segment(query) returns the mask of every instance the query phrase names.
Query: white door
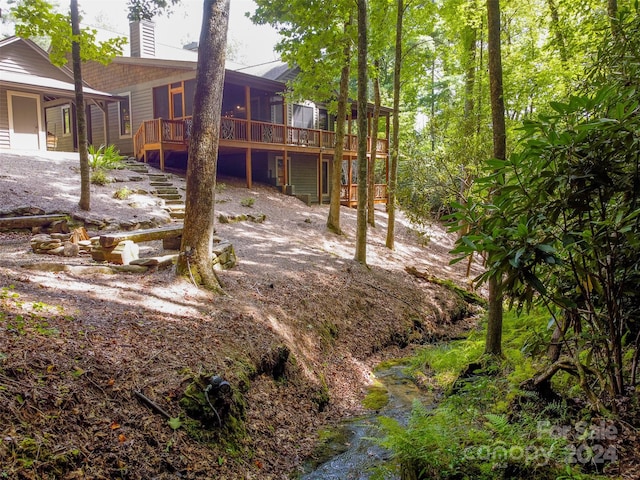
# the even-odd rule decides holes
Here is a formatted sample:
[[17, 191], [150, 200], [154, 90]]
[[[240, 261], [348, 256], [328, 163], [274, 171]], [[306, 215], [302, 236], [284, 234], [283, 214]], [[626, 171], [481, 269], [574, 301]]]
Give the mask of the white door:
[[38, 95], [33, 95], [22, 93], [12, 92], [8, 92], [10, 139], [12, 149], [23, 149], [38, 150], [46, 144], [42, 141], [44, 136], [42, 130], [42, 126], [40, 111], [40, 99]]

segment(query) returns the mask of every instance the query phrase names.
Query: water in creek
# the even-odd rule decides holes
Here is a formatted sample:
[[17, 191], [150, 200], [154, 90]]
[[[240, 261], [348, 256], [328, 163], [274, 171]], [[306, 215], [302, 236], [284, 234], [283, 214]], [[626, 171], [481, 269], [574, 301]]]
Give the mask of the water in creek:
[[[299, 479], [304, 480], [367, 480], [371, 478], [376, 468], [389, 466], [391, 453], [375, 443], [371, 438], [379, 438], [383, 433], [377, 428], [379, 416], [391, 417], [405, 426], [411, 412], [413, 401], [418, 399], [427, 404], [433, 403], [433, 399], [418, 388], [409, 376], [405, 375], [403, 366], [394, 366], [375, 373], [377, 380], [386, 388], [389, 402], [377, 412], [344, 421], [340, 427], [330, 435], [331, 439], [320, 447], [324, 453], [314, 462], [313, 466], [308, 465], [305, 473]], [[385, 470], [384, 479], [400, 479], [399, 475], [389, 468]]]

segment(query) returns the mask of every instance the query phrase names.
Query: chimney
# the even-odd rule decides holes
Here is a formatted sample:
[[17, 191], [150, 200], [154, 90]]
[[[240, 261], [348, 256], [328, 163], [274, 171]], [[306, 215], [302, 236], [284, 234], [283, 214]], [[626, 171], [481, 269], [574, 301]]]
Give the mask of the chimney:
[[130, 53], [131, 57], [146, 58], [155, 57], [155, 26], [154, 22], [143, 20], [130, 23]]

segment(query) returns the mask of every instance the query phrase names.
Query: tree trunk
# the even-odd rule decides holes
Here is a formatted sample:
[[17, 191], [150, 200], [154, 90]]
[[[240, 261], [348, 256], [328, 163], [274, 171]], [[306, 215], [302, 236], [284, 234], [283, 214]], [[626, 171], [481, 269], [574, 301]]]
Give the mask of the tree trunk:
[[367, 60], [367, 5], [366, 0], [358, 0], [358, 63], [357, 88], [358, 156], [358, 177], [357, 228], [355, 260], [366, 265], [367, 209], [367, 172], [368, 168], [367, 155], [367, 116], [368, 84], [367, 71], [368, 67]]
[[[350, 41], [346, 41], [343, 50], [343, 59], [344, 63], [341, 72], [339, 97], [338, 101], [334, 155], [332, 170], [330, 204], [329, 212], [327, 222], [327, 228], [338, 235], [342, 235], [342, 231], [340, 225], [340, 198], [343, 154], [343, 150], [345, 134], [345, 126], [347, 114], [351, 53], [351, 45]], [[346, 34], [353, 19], [350, 18], [344, 28]]]
[[78, 40], [80, 35], [78, 4], [77, 0], [71, 0], [70, 4], [70, 8], [72, 32], [74, 39], [72, 42], [72, 61], [74, 81], [76, 109], [76, 116], [78, 139], [78, 145], [80, 164], [81, 190], [79, 206], [82, 210], [90, 210], [90, 171], [87, 140], [87, 129], [82, 80], [80, 44]]
[[181, 250], [177, 266], [177, 274], [191, 278], [196, 283], [215, 291], [220, 291], [220, 285], [212, 266], [212, 257], [216, 174], [225, 66], [225, 56], [230, 0], [205, 0], [202, 27], [199, 44], [193, 119], [189, 148], [185, 213]]
[[[506, 159], [506, 140], [505, 111], [503, 95], [500, 32], [500, 0], [487, 0], [488, 24], [488, 41], [490, 89], [493, 133], [493, 156], [497, 159]], [[485, 350], [486, 354], [498, 356], [502, 355], [501, 345], [503, 302], [501, 288], [501, 278], [498, 274], [489, 279], [489, 287], [488, 324]]]
[[617, 0], [607, 0], [607, 12], [609, 17], [611, 29], [613, 36], [615, 37], [619, 36], [620, 32], [620, 23], [618, 19], [618, 9]]
[[372, 121], [371, 148], [371, 155], [368, 180], [369, 186], [368, 198], [367, 219], [369, 225], [375, 228], [375, 166], [377, 154], [377, 144], [379, 124], [381, 99], [379, 80], [379, 69], [380, 67], [379, 60], [375, 60], [374, 67], [376, 71], [376, 75], [373, 81], [374, 97], [374, 108]]
[[566, 45], [559, 18], [559, 14], [558, 7], [555, 0], [547, 0], [547, 2], [551, 16], [551, 29], [555, 38], [563, 67], [566, 67], [568, 59], [568, 55]]
[[397, 15], [395, 45], [395, 59], [393, 85], [393, 110], [392, 133], [392, 145], [389, 177], [387, 210], [388, 212], [388, 224], [386, 240], [386, 247], [393, 250], [395, 239], [395, 209], [397, 178], [399, 147], [399, 114], [400, 92], [400, 82], [402, 55], [402, 29], [404, 9], [404, 4], [403, 0], [397, 0]]

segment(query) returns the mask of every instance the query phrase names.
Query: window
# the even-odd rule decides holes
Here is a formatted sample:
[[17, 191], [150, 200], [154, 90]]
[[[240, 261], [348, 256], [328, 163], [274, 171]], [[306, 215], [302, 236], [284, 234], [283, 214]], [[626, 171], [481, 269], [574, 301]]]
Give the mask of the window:
[[67, 136], [72, 133], [71, 128], [71, 109], [70, 105], [63, 105], [62, 108], [62, 130], [63, 136]]
[[293, 104], [293, 126], [295, 127], [311, 129], [314, 127], [314, 121], [313, 117], [314, 109], [311, 107], [300, 105]]
[[188, 80], [184, 82], [184, 91], [185, 111], [187, 116], [193, 116], [193, 106], [195, 94], [196, 80]]
[[165, 85], [160, 87], [154, 87], [153, 90], [154, 114], [154, 118], [158, 118], [169, 119], [170, 114], [169, 109], [169, 102], [168, 87], [169, 86]]
[[124, 100], [121, 100], [118, 105], [120, 135], [120, 137], [126, 137], [131, 136], [131, 118], [130, 97], [129, 93], [122, 95], [128, 97]]

